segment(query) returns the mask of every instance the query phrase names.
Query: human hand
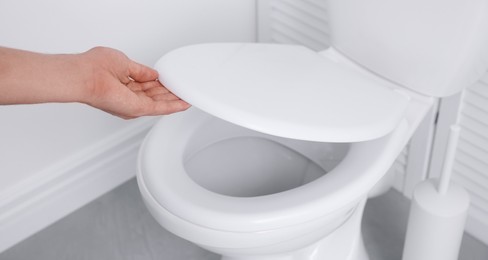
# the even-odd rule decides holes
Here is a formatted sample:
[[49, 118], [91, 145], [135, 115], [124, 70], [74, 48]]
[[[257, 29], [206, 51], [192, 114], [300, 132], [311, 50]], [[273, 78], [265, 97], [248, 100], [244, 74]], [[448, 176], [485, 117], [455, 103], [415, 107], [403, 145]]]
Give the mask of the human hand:
[[91, 106], [125, 119], [135, 118], [140, 116], [149, 115], [165, 115], [189, 109], [190, 105], [176, 96], [167, 89], [157, 80], [158, 76], [157, 71], [133, 61], [121, 52], [113, 49], [102, 47], [96, 47], [84, 53], [80, 54], [81, 65], [87, 75], [84, 79], [87, 91], [81, 101]]

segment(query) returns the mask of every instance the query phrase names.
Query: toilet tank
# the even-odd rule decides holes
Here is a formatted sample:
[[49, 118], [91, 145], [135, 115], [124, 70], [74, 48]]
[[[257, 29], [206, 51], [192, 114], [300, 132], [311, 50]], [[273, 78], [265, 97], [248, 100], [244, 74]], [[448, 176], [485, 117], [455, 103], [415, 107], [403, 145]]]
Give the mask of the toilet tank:
[[488, 67], [488, 0], [331, 0], [327, 0], [329, 5], [328, 10], [330, 19], [331, 45], [344, 55], [369, 70], [398, 84], [426, 95], [439, 97], [448, 96], [456, 93], [478, 80], [486, 71]]

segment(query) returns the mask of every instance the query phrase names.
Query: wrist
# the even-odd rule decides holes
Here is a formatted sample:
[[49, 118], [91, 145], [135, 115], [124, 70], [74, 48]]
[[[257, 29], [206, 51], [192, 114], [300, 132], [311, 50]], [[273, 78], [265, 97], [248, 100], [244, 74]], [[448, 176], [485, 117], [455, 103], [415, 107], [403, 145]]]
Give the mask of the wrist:
[[69, 76], [70, 85], [68, 89], [69, 89], [70, 93], [68, 94], [69, 98], [69, 102], [76, 102], [88, 104], [93, 93], [94, 79], [93, 75], [95, 70], [93, 63], [85, 57], [84, 52], [79, 54], [69, 54], [65, 55], [66, 61], [66, 69]]

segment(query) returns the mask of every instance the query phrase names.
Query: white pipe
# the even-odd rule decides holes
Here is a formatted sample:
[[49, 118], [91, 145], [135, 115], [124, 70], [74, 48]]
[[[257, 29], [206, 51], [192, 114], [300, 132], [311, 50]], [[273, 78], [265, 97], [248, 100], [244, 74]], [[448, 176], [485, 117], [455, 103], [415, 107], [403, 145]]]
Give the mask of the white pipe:
[[450, 128], [450, 132], [449, 137], [448, 144], [445, 156], [441, 175], [438, 187], [438, 191], [440, 195], [445, 195], [448, 189], [452, 173], [453, 164], [460, 133], [460, 127], [457, 125], [452, 125]]

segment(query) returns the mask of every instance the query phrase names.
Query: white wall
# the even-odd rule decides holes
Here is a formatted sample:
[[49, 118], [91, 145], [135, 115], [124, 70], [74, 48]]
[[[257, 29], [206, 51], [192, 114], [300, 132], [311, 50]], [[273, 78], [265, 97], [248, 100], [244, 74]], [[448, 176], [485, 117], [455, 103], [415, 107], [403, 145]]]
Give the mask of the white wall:
[[[43, 52], [81, 52], [98, 45], [104, 45], [120, 49], [130, 57], [150, 66], [163, 54], [169, 50], [185, 44], [210, 41], [254, 41], [254, 7], [250, 0], [204, 0], [140, 0], [136, 1], [124, 0], [102, 0], [92, 1], [67, 0], [61, 1], [49, 0], [43, 1], [18, 0], [14, 1], [1, 1], [0, 6], [0, 45]], [[44, 168], [132, 123], [121, 120], [81, 105], [54, 104], [53, 105], [19, 106], [0, 106], [0, 191], [26, 178]]]
[[[17, 0], [0, 2], [0, 46], [12, 47], [47, 53], [81, 52], [98, 45], [108, 46], [122, 50], [132, 59], [151, 66], [164, 53], [179, 46], [194, 43], [216, 41], [255, 41], [255, 2], [250, 0], [140, 0], [136, 1], [124, 0], [47, 0], [41, 1]], [[101, 149], [107, 144], [117, 147], [118, 140], [114, 136], [139, 136], [138, 134], [130, 135], [131, 129], [148, 128], [147, 118], [129, 121], [125, 121], [86, 106], [78, 104], [45, 104], [34, 105], [0, 106], [0, 212], [0, 229], [6, 226], [4, 221], [8, 216], [4, 211], [13, 205], [19, 191], [25, 187], [30, 187], [56, 170], [61, 173], [80, 158], [87, 157]], [[2, 247], [0, 240], [0, 252]]]

